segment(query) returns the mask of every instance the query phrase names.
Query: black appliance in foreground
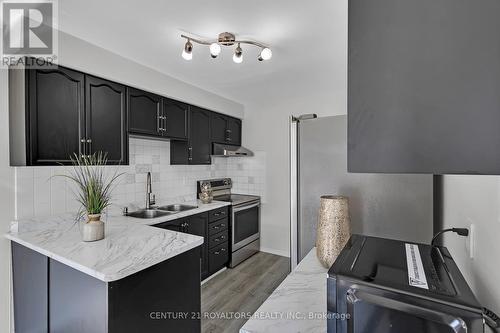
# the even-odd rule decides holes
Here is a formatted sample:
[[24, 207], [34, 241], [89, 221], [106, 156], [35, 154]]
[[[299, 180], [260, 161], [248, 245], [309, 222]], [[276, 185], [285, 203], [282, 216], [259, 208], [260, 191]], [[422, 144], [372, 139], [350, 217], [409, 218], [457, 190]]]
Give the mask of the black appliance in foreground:
[[220, 179], [202, 180], [197, 182], [197, 188], [198, 198], [201, 191], [201, 184], [205, 183], [209, 183], [213, 191], [213, 199], [219, 201], [231, 202], [231, 208], [230, 212], [231, 216], [230, 224], [231, 252], [229, 267], [234, 267], [256, 253], [260, 251], [260, 197], [252, 195], [236, 194], [231, 193], [232, 181], [229, 177]]
[[353, 235], [329, 271], [327, 285], [328, 333], [478, 333], [484, 331], [482, 309], [448, 251], [445, 247], [432, 247], [428, 245], [357, 235]]

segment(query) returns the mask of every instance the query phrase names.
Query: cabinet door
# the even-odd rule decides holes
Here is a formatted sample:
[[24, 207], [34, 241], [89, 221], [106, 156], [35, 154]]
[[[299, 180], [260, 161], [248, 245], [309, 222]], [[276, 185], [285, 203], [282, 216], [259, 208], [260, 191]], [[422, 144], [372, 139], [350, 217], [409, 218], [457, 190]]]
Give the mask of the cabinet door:
[[241, 133], [242, 123], [240, 119], [234, 118], [228, 118], [227, 127], [227, 131], [226, 142], [229, 144], [237, 145], [241, 145]]
[[211, 149], [210, 124], [210, 112], [200, 108], [192, 106], [190, 112], [189, 131], [190, 137], [188, 151], [189, 149], [189, 154], [188, 159], [190, 164], [211, 164]]
[[199, 236], [204, 237], [204, 242], [201, 247], [201, 273], [202, 279], [208, 276], [208, 262], [207, 253], [208, 239], [207, 235], [208, 219], [208, 213], [204, 213], [192, 216], [187, 219], [187, 225], [185, 231], [187, 233]]
[[212, 112], [210, 121], [211, 127], [211, 137], [213, 142], [225, 144], [226, 143], [227, 133], [227, 117], [223, 115], [216, 113]]
[[132, 88], [128, 88], [127, 91], [128, 98], [127, 99], [127, 103], [129, 119], [129, 131], [132, 133], [156, 136], [161, 136], [162, 134], [160, 122], [162, 113], [162, 98], [154, 94]]
[[164, 132], [164, 136], [177, 139], [188, 139], [188, 105], [184, 103], [167, 98], [163, 98], [163, 117], [162, 121], [163, 123], [162, 127], [165, 131]]
[[90, 76], [86, 76], [86, 87], [85, 91], [86, 97], [86, 137], [88, 154], [101, 151], [107, 153], [108, 160], [110, 164], [128, 164], [128, 143], [126, 131], [126, 90], [125, 86]]
[[58, 163], [70, 164], [70, 157], [74, 154], [84, 154], [83, 145], [80, 141], [84, 136], [84, 74], [64, 68], [56, 69], [27, 69], [27, 94], [28, 98], [27, 115], [29, 124], [27, 161], [27, 165], [54, 165]]
[[179, 232], [184, 232], [184, 225], [186, 221], [185, 219], [178, 219], [176, 220], [170, 221], [154, 225], [153, 226], [160, 228], [174, 231]]

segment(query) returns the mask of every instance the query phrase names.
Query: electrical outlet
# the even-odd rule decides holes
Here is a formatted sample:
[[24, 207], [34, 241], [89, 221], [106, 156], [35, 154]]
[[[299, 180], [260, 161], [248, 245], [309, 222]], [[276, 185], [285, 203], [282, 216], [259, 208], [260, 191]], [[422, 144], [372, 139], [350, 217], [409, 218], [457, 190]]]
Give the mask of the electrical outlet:
[[469, 228], [469, 234], [466, 241], [466, 249], [469, 255], [469, 259], [474, 259], [475, 251], [475, 226], [470, 219], [468, 219], [469, 225], [468, 230]]

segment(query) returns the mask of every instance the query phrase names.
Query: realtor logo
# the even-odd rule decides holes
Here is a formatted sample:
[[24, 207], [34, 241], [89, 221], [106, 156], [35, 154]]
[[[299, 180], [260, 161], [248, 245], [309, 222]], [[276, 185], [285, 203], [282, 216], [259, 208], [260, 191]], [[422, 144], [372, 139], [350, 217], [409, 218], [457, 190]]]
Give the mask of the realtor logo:
[[56, 1], [41, 0], [43, 1], [16, 0], [18, 1], [2, 1], [2, 42], [3, 64], [8, 64], [21, 57], [28, 56], [43, 58], [43, 60], [52, 62], [55, 58], [57, 47], [57, 14], [57, 5]]

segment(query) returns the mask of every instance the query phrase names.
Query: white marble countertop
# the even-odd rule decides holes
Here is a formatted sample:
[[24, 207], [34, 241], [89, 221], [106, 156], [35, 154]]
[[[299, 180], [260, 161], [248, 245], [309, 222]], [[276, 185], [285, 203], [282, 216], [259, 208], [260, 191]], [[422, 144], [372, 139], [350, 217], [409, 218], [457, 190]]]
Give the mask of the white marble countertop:
[[327, 311], [327, 273], [328, 269], [324, 268], [316, 257], [316, 248], [313, 248], [303, 260], [299, 264], [296, 268], [279, 286], [244, 325], [240, 330], [240, 333], [262, 333], [266, 332], [273, 333], [296, 333], [300, 332], [315, 333], [325, 333], [327, 329], [326, 315]]
[[15, 221], [11, 223], [11, 231], [4, 236], [8, 239], [105, 282], [116, 281], [173, 257], [203, 244], [203, 237], [152, 227], [150, 225], [156, 224], [200, 213], [229, 205], [229, 203], [214, 201], [209, 204], [203, 204], [199, 201], [194, 203], [184, 203], [194, 205], [198, 208], [162, 217], [151, 219], [141, 219], [123, 216], [102, 217], [105, 224], [105, 239], [94, 242], [83, 242], [80, 234], [79, 225], [75, 223], [74, 215], [68, 214], [56, 217], [37, 218]]

